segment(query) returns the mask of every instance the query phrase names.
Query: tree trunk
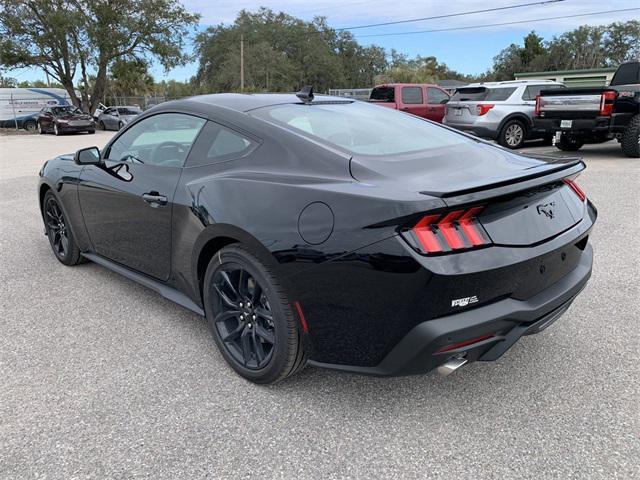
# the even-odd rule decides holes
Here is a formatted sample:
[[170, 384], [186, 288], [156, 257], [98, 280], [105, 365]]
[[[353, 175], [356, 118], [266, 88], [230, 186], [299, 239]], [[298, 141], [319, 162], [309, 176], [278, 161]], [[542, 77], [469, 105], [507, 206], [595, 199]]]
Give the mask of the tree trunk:
[[66, 78], [67, 77], [60, 79], [63, 86], [67, 92], [74, 106], [81, 108], [81, 101], [77, 96], [74, 87], [72, 79]]
[[92, 116], [99, 104], [102, 100], [105, 94], [106, 86], [107, 72], [107, 68], [106, 63], [100, 63], [99, 65], [89, 106], [89, 112]]

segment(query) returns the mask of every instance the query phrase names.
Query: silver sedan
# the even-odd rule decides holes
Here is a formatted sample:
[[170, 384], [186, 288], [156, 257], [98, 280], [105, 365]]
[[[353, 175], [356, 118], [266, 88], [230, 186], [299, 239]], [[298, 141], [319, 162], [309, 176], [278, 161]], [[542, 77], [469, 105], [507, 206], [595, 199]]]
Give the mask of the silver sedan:
[[98, 117], [98, 126], [104, 130], [120, 130], [125, 125], [136, 118], [142, 111], [138, 106], [120, 106], [118, 107], [110, 107], [103, 111]]

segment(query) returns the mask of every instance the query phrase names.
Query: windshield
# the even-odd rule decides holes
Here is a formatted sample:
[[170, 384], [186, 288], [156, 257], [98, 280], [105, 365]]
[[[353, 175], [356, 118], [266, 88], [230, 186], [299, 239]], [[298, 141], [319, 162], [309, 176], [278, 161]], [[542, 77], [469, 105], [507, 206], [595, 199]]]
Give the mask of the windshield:
[[281, 126], [289, 130], [322, 140], [355, 154], [382, 156], [446, 147], [473, 142], [467, 137], [417, 117], [390, 109], [361, 102], [355, 102], [346, 104], [290, 104], [259, 108], [250, 113], [261, 119]]
[[52, 107], [52, 109], [51, 109], [54, 114], [58, 116], [63, 115], [78, 114], [82, 114], [81, 110], [74, 106], [61, 106], [59, 107]]
[[498, 88], [476, 87], [469, 87], [465, 88], [461, 88], [457, 90], [451, 99], [451, 101], [503, 101], [508, 99], [515, 91], [517, 87], [502, 87]]
[[117, 112], [121, 115], [137, 115], [143, 112], [140, 109], [136, 107], [119, 107]]

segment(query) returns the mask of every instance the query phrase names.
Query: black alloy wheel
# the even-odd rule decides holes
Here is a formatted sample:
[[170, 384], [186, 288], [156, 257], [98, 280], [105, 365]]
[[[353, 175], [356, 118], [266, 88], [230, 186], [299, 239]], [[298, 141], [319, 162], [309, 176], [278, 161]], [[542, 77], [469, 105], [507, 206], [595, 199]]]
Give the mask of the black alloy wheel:
[[69, 250], [69, 240], [67, 232], [65, 219], [55, 198], [50, 197], [47, 202], [45, 208], [45, 219], [53, 250], [57, 257], [64, 258], [67, 254]]
[[203, 298], [206, 316], [215, 341], [221, 353], [229, 365], [239, 374], [252, 382], [264, 384], [275, 383], [301, 370], [307, 364], [302, 332], [287, 294], [279, 281], [273, 265], [246, 245], [232, 244], [215, 253], [208, 266], [203, 283]]
[[75, 243], [64, 214], [55, 196], [49, 191], [45, 196], [43, 204], [43, 213], [46, 231], [52, 249], [57, 259], [62, 263], [69, 266], [81, 263], [84, 259]]
[[229, 264], [222, 266], [214, 275], [214, 289], [217, 294], [213, 307], [215, 327], [227, 350], [239, 364], [249, 369], [259, 369], [267, 365], [273, 353], [275, 340], [275, 327], [270, 306], [262, 287], [250, 274], [239, 265]]

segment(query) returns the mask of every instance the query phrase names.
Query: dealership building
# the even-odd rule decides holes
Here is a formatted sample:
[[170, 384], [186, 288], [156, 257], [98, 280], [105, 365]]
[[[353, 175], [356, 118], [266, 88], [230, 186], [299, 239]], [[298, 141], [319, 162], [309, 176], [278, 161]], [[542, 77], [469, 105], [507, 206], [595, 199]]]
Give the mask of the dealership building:
[[604, 86], [609, 84], [616, 70], [615, 66], [610, 68], [581, 69], [575, 70], [567, 70], [540, 72], [534, 72], [514, 73], [515, 80], [550, 80], [563, 83], [569, 87], [595, 87]]

